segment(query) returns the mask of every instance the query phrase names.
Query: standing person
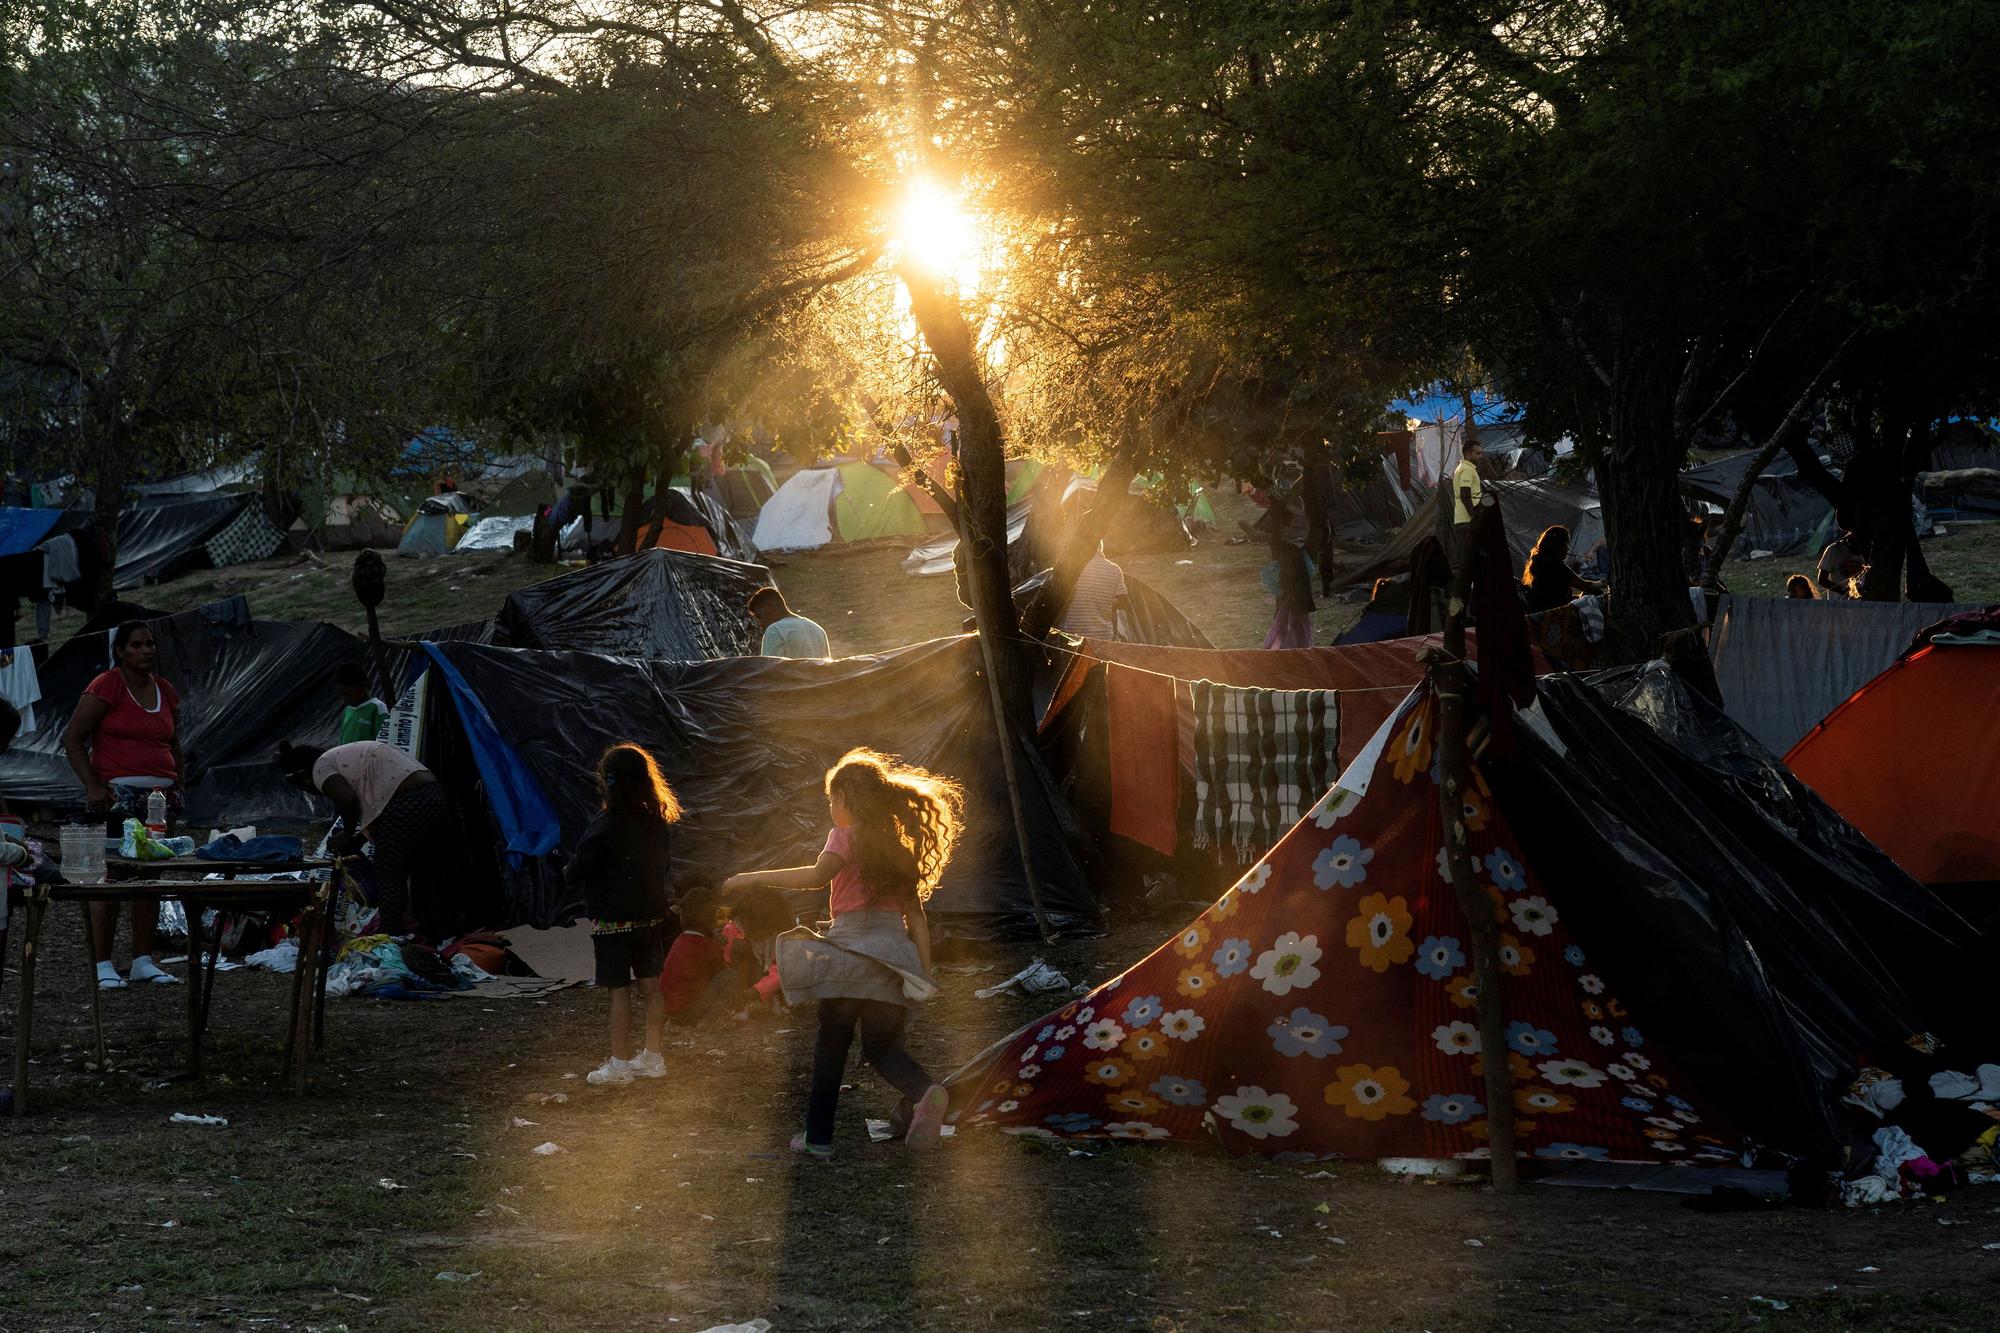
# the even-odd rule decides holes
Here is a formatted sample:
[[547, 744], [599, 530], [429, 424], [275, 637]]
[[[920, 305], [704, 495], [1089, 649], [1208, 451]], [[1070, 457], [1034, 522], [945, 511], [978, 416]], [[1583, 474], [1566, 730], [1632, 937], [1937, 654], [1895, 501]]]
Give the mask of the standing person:
[[1462, 528], [1471, 523], [1471, 513], [1467, 503], [1476, 508], [1481, 500], [1483, 488], [1479, 467], [1484, 457], [1483, 444], [1476, 435], [1468, 431], [1463, 442], [1461, 459], [1452, 472], [1450, 482], [1454, 526]]
[[[86, 809], [107, 814], [107, 835], [116, 836], [127, 817], [144, 818], [148, 796], [163, 791], [171, 818], [181, 811], [184, 761], [178, 724], [178, 696], [173, 686], [157, 673], [157, 640], [145, 622], [130, 621], [118, 626], [111, 639], [115, 666], [94, 678], [80, 697], [63, 739], [67, 759], [84, 787]], [[180, 980], [154, 962], [158, 909], [149, 901], [131, 900], [132, 953], [129, 981], [175, 984]], [[110, 901], [90, 904], [91, 942], [99, 989], [121, 989], [129, 983], [116, 970], [112, 954], [120, 902]]]
[[1282, 506], [1274, 506], [1270, 513], [1272, 563], [1264, 570], [1264, 580], [1275, 601], [1275, 615], [1263, 645], [1265, 649], [1291, 649], [1312, 647], [1312, 612], [1316, 608], [1312, 592], [1312, 569], [1304, 550], [1284, 532], [1290, 516]]
[[825, 938], [806, 931], [789, 932], [776, 941], [780, 980], [787, 1003], [818, 1002], [818, 1022], [805, 1131], [791, 1139], [791, 1150], [819, 1160], [830, 1157], [838, 1098], [853, 1037], [859, 1029], [865, 1058], [912, 1106], [906, 1144], [926, 1148], [937, 1140], [948, 1104], [947, 1094], [909, 1054], [903, 1042], [911, 1012], [934, 994], [929, 933], [924, 910], [958, 838], [963, 794], [956, 784], [873, 751], [858, 748], [844, 755], [826, 777], [825, 788], [833, 828], [815, 865], [739, 874], [724, 882], [725, 893], [765, 886], [792, 890], [828, 886], [832, 923]]
[[[1127, 603], [1128, 591], [1122, 568], [1107, 558], [1101, 540], [1075, 580], [1061, 627], [1065, 633], [1085, 638], [1117, 640], [1117, 616]], [[1073, 498], [1068, 515], [1072, 531], [1081, 519], [1085, 508], [1081, 495]]]
[[336, 693], [344, 705], [340, 721], [340, 744], [379, 740], [388, 718], [389, 708], [379, 699], [370, 695], [367, 674], [360, 662], [346, 660], [336, 668], [333, 680]]
[[396, 936], [417, 933], [424, 913], [435, 909], [443, 831], [450, 815], [445, 790], [429, 770], [395, 746], [373, 740], [339, 745], [326, 750], [282, 743], [276, 757], [279, 769], [292, 784], [320, 793], [333, 803], [344, 825], [330, 845], [337, 856], [358, 855], [365, 844], [373, 843], [372, 869], [381, 930]]
[[[605, 1062], [586, 1076], [590, 1085], [614, 1086], [665, 1075], [662, 1045], [666, 1012], [659, 982], [676, 927], [671, 892], [671, 825], [681, 817], [681, 805], [650, 753], [636, 744], [622, 743], [609, 747], [600, 758], [597, 775], [601, 806], [580, 840], [567, 874], [583, 890], [585, 909], [594, 919], [592, 933], [597, 985], [610, 991], [611, 1052]], [[632, 988], [636, 985], [645, 1001], [644, 1049], [634, 1056], [631, 1042]]]
[[1524, 566], [1520, 584], [1525, 613], [1534, 614], [1549, 611], [1568, 604], [1574, 594], [1602, 594], [1604, 586], [1584, 578], [1571, 569], [1567, 562], [1570, 551], [1571, 535], [1567, 527], [1555, 525], [1546, 528], [1538, 538]]
[[1866, 574], [1868, 566], [1866, 544], [1849, 530], [1842, 528], [1834, 540], [1823, 550], [1817, 565], [1815, 577], [1822, 596], [1828, 599], [1847, 599], [1857, 596], [1856, 583]]
[[813, 621], [794, 612], [776, 587], [764, 587], [753, 593], [747, 603], [751, 615], [763, 629], [759, 655], [803, 659], [825, 660], [831, 657], [830, 642], [824, 629]]

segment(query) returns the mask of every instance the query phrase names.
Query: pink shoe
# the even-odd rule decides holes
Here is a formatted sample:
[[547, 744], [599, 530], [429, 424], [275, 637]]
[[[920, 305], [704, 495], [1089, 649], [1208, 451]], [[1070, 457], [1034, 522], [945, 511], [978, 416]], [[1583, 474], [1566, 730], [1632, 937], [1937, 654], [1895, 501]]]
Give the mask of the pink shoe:
[[914, 1150], [926, 1150], [935, 1146], [939, 1139], [949, 1105], [949, 1094], [941, 1086], [932, 1085], [914, 1105], [910, 1126], [905, 1137], [905, 1145]]

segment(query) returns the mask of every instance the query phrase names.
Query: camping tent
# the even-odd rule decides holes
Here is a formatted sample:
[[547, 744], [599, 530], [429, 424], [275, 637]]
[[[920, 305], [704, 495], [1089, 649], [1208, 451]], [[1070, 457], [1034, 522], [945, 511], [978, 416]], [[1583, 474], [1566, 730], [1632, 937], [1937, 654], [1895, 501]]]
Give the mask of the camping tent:
[[468, 527], [465, 533], [451, 549], [451, 553], [458, 554], [480, 551], [510, 551], [514, 549], [516, 534], [532, 533], [534, 522], [532, 514], [522, 516], [495, 514], [482, 517]]
[[1847, 600], [1729, 597], [1723, 602], [1712, 637], [1711, 654], [1728, 716], [1775, 753], [1785, 753], [1841, 702], [1892, 665], [1921, 629], [1951, 616], [1981, 610], [1978, 606]]
[[380, 496], [355, 492], [342, 492], [327, 500], [307, 538], [322, 550], [383, 549], [394, 548], [400, 541], [406, 524], [402, 513], [394, 503]]
[[124, 589], [173, 576], [188, 569], [206, 567], [213, 563], [208, 544], [258, 503], [253, 495], [213, 493], [188, 499], [128, 509], [120, 513], [114, 587]]
[[[1959, 922], [1795, 784], [1770, 787], [1776, 765], [1674, 684], [1649, 681], [1617, 701], [1561, 676], [1530, 717], [1515, 761], [1486, 760], [1464, 803], [1474, 869], [1501, 925], [1509, 1060], [1523, 1154], [1549, 1161], [1731, 1162], [1741, 1133], [1796, 1151], [1832, 1149], [1841, 1139], [1834, 1099], [1868, 1053], [1892, 1054], [1909, 1034], [1953, 1018], [1915, 975], [1927, 954], [1970, 964]], [[1484, 1157], [1485, 1118], [1482, 1053], [1465, 920], [1440, 875], [1443, 831], [1432, 761], [1436, 699], [1419, 686], [1378, 730], [1331, 791], [1235, 886], [1184, 930], [1118, 976], [997, 1044], [950, 1078], [956, 1122], [1048, 1137], [1181, 1141], [1285, 1157]], [[1632, 771], [1645, 789], [1599, 797]], [[1690, 814], [1715, 837], [1686, 839]]]
[[399, 556], [426, 556], [441, 555], [453, 549], [469, 528], [471, 521], [471, 506], [463, 494], [447, 493], [426, 498], [409, 523], [396, 549]]
[[1960, 618], [1923, 633], [1912, 648], [1830, 713], [1788, 752], [1784, 762], [1805, 782], [1918, 880], [1932, 885], [2000, 881], [2000, 610]]
[[651, 548], [677, 550], [747, 562], [757, 559], [757, 547], [743, 532], [722, 502], [713, 496], [673, 486], [646, 499], [640, 515], [639, 545]]
[[865, 462], [849, 462], [833, 466], [804, 469], [786, 480], [763, 506], [752, 539], [759, 550], [814, 549], [835, 541], [850, 542], [884, 539], [922, 539], [927, 530], [921, 510], [896, 475]]
[[[936, 931], [973, 937], [1033, 933], [1033, 917], [987, 707], [976, 640], [957, 636], [865, 658], [812, 662], [756, 657], [698, 661], [663, 661], [437, 644], [434, 657], [454, 669], [456, 708], [435, 731], [448, 752], [466, 732], [466, 715], [490, 719], [490, 735], [468, 744], [487, 788], [520, 794], [492, 807], [501, 842], [573, 848], [595, 804], [591, 773], [603, 748], [622, 739], [643, 744], [657, 757], [688, 813], [675, 835], [675, 871], [711, 883], [736, 870], [810, 862], [826, 835], [823, 772], [848, 748], [866, 744], [898, 755], [966, 784], [966, 826], [948, 871], [928, 907]], [[1025, 749], [1021, 755], [1026, 819], [1042, 899], [1056, 925], [1071, 931], [1097, 926], [1096, 905], [1071, 852], [1072, 828], [1045, 773]], [[576, 911], [578, 896], [549, 863], [531, 857], [506, 873], [516, 917], [546, 925]], [[447, 752], [437, 759], [448, 775], [456, 761]]]
[[522, 588], [510, 594], [496, 622], [495, 642], [506, 646], [573, 650], [622, 656], [696, 660], [753, 653], [756, 647], [755, 625], [746, 608], [750, 593], [771, 583], [769, 572], [760, 566], [678, 551], [654, 549], [603, 562]]

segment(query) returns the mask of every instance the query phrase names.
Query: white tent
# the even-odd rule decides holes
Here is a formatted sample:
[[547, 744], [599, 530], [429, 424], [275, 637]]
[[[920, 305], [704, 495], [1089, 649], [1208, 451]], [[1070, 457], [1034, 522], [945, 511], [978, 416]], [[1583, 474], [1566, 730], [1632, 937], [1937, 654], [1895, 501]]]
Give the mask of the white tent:
[[815, 549], [832, 543], [831, 507], [841, 480], [839, 470], [832, 468], [816, 468], [799, 471], [778, 488], [760, 511], [752, 540], [759, 550]]

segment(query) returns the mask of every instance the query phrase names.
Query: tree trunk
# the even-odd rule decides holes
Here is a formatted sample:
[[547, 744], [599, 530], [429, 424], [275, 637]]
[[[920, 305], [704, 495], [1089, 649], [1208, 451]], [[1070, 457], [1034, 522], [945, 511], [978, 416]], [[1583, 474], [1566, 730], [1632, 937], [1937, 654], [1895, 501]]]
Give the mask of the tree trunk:
[[1596, 472], [1612, 566], [1612, 589], [1607, 608], [1607, 646], [1613, 661], [1635, 662], [1664, 657], [1689, 684], [1710, 699], [1719, 700], [1719, 691], [1706, 651], [1691, 632], [1694, 620], [1687, 573], [1681, 562], [1681, 537], [1686, 518], [1678, 487], [1678, 469], [1684, 449], [1672, 432], [1675, 377], [1663, 367], [1656, 368], [1659, 384], [1624, 384], [1614, 391], [1614, 436]]
[[93, 404], [89, 414], [94, 426], [91, 447], [95, 498], [92, 522], [104, 559], [88, 589], [89, 605], [81, 609], [88, 615], [113, 597], [118, 549], [118, 531], [130, 476], [130, 461], [122, 427], [114, 403], [101, 410]]
[[915, 319], [936, 366], [940, 382], [952, 400], [959, 423], [960, 537], [967, 563], [971, 606], [980, 634], [990, 641], [996, 682], [1011, 723], [1026, 735], [1032, 727], [1030, 666], [1019, 639], [1019, 627], [1007, 574], [1005, 446], [997, 413], [982, 377], [971, 335], [955, 292], [913, 263], [903, 267], [902, 275]]

